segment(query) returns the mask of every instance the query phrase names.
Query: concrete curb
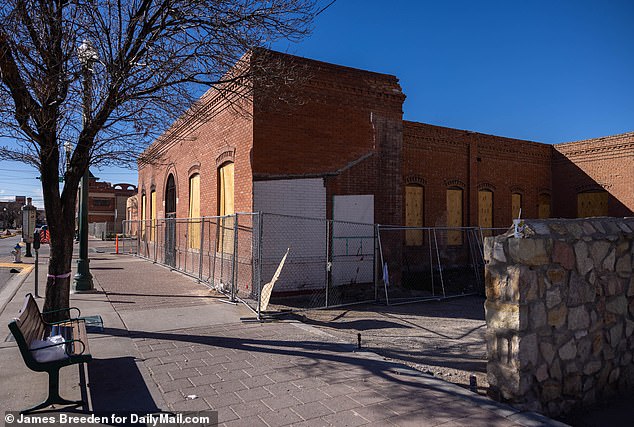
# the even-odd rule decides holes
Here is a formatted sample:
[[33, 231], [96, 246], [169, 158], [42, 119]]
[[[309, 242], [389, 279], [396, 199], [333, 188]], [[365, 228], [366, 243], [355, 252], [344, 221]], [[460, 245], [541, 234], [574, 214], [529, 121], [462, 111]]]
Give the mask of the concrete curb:
[[4, 289], [0, 293], [0, 316], [8, 304], [14, 297], [26, 279], [34, 269], [35, 266], [31, 264], [27, 265], [23, 265], [6, 263], [0, 263], [0, 268], [21, 268], [21, 271], [15, 277], [11, 278]]

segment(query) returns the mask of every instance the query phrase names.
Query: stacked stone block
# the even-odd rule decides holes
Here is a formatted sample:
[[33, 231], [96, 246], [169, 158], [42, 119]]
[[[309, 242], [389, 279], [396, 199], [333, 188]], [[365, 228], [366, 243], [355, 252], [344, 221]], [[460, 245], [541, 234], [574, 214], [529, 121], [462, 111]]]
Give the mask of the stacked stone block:
[[485, 304], [487, 325], [488, 379], [493, 395], [525, 409], [535, 410], [554, 416], [566, 413], [578, 406], [591, 404], [634, 388], [634, 276], [631, 271], [634, 261], [634, 218], [591, 218], [574, 220], [528, 220], [523, 238], [515, 238], [512, 233], [486, 239], [485, 246], [487, 300]]

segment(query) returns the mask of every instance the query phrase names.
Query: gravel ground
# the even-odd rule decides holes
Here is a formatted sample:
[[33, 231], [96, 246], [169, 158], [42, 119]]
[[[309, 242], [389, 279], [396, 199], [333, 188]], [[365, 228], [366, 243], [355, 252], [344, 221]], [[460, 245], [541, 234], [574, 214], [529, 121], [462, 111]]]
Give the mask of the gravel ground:
[[486, 353], [484, 309], [484, 298], [476, 296], [466, 296], [450, 299], [395, 306], [367, 305], [325, 310], [308, 310], [295, 315], [299, 320], [312, 325], [332, 335], [341, 341], [358, 344], [358, 334], [361, 334], [361, 346], [385, 357], [402, 363], [421, 371], [468, 388], [472, 374], [476, 378], [479, 393], [486, 394], [488, 386], [486, 378]]

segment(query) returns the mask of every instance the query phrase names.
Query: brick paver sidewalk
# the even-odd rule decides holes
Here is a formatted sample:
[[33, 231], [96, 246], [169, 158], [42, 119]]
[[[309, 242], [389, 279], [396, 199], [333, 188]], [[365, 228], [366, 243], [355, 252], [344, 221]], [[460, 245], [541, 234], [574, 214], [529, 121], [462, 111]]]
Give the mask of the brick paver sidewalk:
[[352, 351], [352, 347], [330, 342], [329, 337], [312, 332], [304, 325], [292, 323], [271, 323], [267, 324], [239, 324], [156, 333], [135, 333], [132, 337], [171, 410], [177, 411], [214, 409], [219, 412], [219, 422], [229, 426], [281, 426], [290, 424], [300, 426], [353, 426], [371, 424], [375, 425], [422, 426], [442, 425], [467, 426], [514, 426], [513, 410], [500, 408], [487, 399], [460, 389], [442, 381], [384, 361], [372, 354]]
[[[405, 426], [450, 425], [489, 426], [539, 425], [553, 421], [532, 415], [527, 415], [441, 380], [387, 361], [373, 353], [355, 352], [354, 346], [341, 344], [336, 338], [311, 326], [296, 322], [259, 323], [239, 320], [254, 316], [240, 304], [235, 306], [218, 302], [218, 296], [193, 280], [138, 258], [99, 253], [91, 259], [91, 269], [97, 283], [105, 291], [107, 300], [120, 318], [136, 348], [130, 352], [143, 367], [141, 372], [148, 391], [156, 390], [162, 397], [155, 402], [162, 409], [177, 411], [217, 410], [221, 426], [354, 426], [358, 425]], [[115, 327], [105, 332], [119, 334]]]

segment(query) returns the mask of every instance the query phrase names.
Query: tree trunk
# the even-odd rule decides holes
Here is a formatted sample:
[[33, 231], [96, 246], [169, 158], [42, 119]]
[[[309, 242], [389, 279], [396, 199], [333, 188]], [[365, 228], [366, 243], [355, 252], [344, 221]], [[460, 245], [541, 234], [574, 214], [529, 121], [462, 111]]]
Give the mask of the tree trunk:
[[[77, 185], [78, 181], [77, 172], [66, 174], [63, 193], [60, 195], [58, 183], [58, 153], [55, 149], [52, 156], [54, 160], [49, 163], [43, 163], [41, 168], [42, 184], [47, 222], [50, 235], [50, 253], [43, 311], [57, 311], [44, 317], [46, 321], [57, 321], [69, 318], [70, 314], [68, 310], [62, 310], [69, 307], [70, 291], [70, 283], [73, 278], [72, 271], [72, 262], [75, 222], [75, 209], [77, 197]], [[51, 147], [57, 143], [50, 142]]]
[[[70, 216], [71, 222], [66, 218], [70, 215], [47, 215], [47, 219], [50, 230], [50, 256], [48, 268], [48, 275], [46, 283], [45, 300], [43, 311], [61, 310], [69, 307], [70, 289], [70, 283], [73, 278], [72, 269], [72, 259], [74, 235], [74, 221], [74, 216]], [[45, 316], [45, 321], [57, 321], [69, 318], [70, 313], [67, 311], [61, 311]], [[51, 220], [57, 223], [52, 225]]]

